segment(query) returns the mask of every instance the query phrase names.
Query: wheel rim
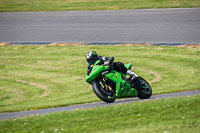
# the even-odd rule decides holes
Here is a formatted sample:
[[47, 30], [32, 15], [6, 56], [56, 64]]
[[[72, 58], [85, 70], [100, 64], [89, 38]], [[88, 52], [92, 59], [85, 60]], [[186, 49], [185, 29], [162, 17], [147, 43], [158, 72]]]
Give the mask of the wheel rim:
[[[106, 91], [105, 85], [104, 85], [105, 83], [102, 83], [103, 82], [99, 83], [99, 88], [104, 96], [106, 96], [107, 98], [112, 99], [114, 98], [114, 95], [116, 95], [112, 92], [111, 91]], [[102, 84], [101, 83], [102, 83]]]
[[141, 90], [142, 88], [142, 92], [145, 94], [151, 94], [151, 88], [149, 84], [144, 80], [141, 79], [142, 85], [143, 83]]

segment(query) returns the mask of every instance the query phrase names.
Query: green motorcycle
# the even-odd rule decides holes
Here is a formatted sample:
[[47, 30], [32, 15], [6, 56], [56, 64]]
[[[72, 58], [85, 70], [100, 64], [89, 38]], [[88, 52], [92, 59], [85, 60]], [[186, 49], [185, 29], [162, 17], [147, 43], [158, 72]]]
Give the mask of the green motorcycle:
[[[88, 67], [88, 72], [86, 78], [86, 82], [92, 85], [94, 93], [103, 101], [109, 103], [110, 103], [114, 102], [116, 98], [139, 97], [138, 98], [142, 99], [146, 99], [151, 97], [152, 93], [152, 89], [148, 82], [144, 79], [141, 77], [137, 77], [138, 80], [140, 80], [140, 85], [136, 84], [136, 83], [131, 77], [127, 78], [126, 75], [126, 74], [115, 71], [113, 67], [109, 65], [100, 65], [99, 66], [100, 62], [98, 59], [97, 61], [89, 64]], [[130, 70], [132, 66], [132, 65], [130, 62], [129, 64], [125, 64], [125, 67]]]

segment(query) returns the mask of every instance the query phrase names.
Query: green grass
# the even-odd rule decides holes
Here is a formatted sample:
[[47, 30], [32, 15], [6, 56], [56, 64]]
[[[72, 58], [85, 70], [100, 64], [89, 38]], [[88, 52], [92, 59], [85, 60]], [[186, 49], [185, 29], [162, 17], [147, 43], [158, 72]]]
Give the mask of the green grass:
[[92, 89], [92, 86], [86, 83], [85, 80], [87, 65], [85, 58], [86, 53], [92, 50], [96, 50], [99, 55], [114, 56], [116, 61], [120, 61], [124, 63], [133, 63], [133, 67], [132, 70], [150, 82], [153, 89], [153, 94], [157, 94], [174, 92], [199, 89], [200, 87], [199, 81], [200, 77], [200, 48], [186, 48], [150, 46], [70, 46], [27, 46], [23, 45], [17, 46], [11, 46], [0, 46], [0, 112], [14, 111], [43, 108], [69, 105], [89, 102], [100, 101], [95, 95]]
[[200, 7], [200, 1], [198, 0], [0, 0], [0, 12], [13, 12], [34, 11], [62, 11], [83, 10], [110, 10], [129, 9], [134, 9], [155, 8], [177, 8], [196, 7]]
[[107, 107], [100, 107], [92, 109], [67, 112], [52, 113], [52, 114], [34, 116], [0, 121], [0, 128], [2, 133], [12, 133], [33, 132], [37, 133], [58, 132], [64, 132], [89, 133], [93, 132], [98, 133], [135, 133], [139, 132], [144, 133], [198, 133], [200, 129], [200, 96], [191, 96], [189, 97], [174, 98], [162, 100], [148, 101], [140, 101], [128, 104], [118, 105]]

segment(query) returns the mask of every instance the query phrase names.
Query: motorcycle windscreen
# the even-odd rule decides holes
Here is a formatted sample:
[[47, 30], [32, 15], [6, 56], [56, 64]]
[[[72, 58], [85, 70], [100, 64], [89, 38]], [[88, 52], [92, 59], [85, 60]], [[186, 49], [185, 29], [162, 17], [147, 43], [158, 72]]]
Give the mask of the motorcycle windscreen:
[[87, 74], [89, 76], [96, 61], [91, 61], [88, 63]]

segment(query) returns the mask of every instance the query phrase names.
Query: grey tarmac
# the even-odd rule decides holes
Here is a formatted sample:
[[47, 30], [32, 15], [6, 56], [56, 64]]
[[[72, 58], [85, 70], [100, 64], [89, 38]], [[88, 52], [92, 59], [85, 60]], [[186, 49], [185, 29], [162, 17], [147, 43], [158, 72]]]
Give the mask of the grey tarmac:
[[78, 109], [78, 110], [82, 109], [86, 109], [98, 107], [102, 107], [114, 105], [130, 103], [138, 101], [163, 99], [178, 97], [188, 96], [199, 95], [200, 95], [200, 90], [191, 90], [193, 91], [188, 91], [172, 93], [166, 94], [154, 95], [153, 94], [151, 98], [142, 100], [137, 98], [133, 98], [119, 99], [117, 100], [113, 103], [97, 102], [81, 104], [77, 105], [73, 105], [64, 107], [60, 107], [44, 109], [34, 110], [18, 112], [4, 113], [0, 113], [0, 120], [15, 118], [27, 116], [38, 115], [39, 113], [39, 115], [56, 112], [67, 111], [72, 111]]
[[34, 42], [38, 43], [43, 42], [66, 42], [70, 43], [77, 42], [91, 43], [95, 42], [112, 43], [116, 42], [119, 43], [189, 43], [200, 44], [200, 8], [171, 8], [167, 9], [145, 9], [127, 10], [123, 10], [91, 11], [74, 11], [52, 12], [21, 12], [13, 13], [15, 12], [0, 13], [0, 42]]

